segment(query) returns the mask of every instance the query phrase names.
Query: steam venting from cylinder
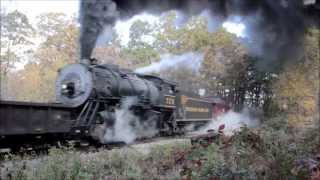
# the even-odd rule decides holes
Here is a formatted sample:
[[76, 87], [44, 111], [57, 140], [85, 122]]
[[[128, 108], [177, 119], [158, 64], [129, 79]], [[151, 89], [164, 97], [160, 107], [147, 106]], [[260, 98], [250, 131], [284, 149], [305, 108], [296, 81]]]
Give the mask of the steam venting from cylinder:
[[172, 10], [177, 10], [179, 15], [185, 21], [190, 17], [194, 15], [206, 14], [208, 22], [208, 27], [213, 25], [220, 27], [222, 23], [233, 17], [237, 17], [246, 27], [246, 36], [245, 43], [249, 48], [252, 55], [259, 57], [264, 60], [260, 62], [263, 68], [269, 65], [279, 66], [285, 62], [278, 60], [292, 59], [298, 59], [302, 52], [301, 42], [305, 29], [310, 26], [317, 24], [318, 16], [317, 8], [313, 8], [319, 6], [319, 2], [314, 1], [310, 4], [302, 0], [262, 0], [258, 1], [246, 0], [216, 0], [212, 1], [206, 0], [154, 0], [150, 1], [142, 0], [113, 0], [90, 0], [92, 1], [82, 0], [80, 9], [81, 31], [81, 36], [80, 40], [81, 48], [81, 59], [89, 59], [92, 51], [96, 44], [97, 39], [100, 33], [104, 32], [105, 27], [110, 28], [113, 26], [116, 19], [124, 19], [143, 12], [158, 14]]
[[105, 129], [105, 133], [103, 135], [103, 143], [110, 142], [124, 142], [127, 144], [131, 143], [135, 140], [139, 138], [153, 137], [158, 133], [157, 122], [157, 117], [150, 115], [144, 117], [134, 114], [132, 110], [130, 110], [133, 105], [137, 104], [139, 98], [134, 96], [129, 96], [121, 99], [121, 106], [115, 110], [114, 117], [114, 123], [112, 127]]

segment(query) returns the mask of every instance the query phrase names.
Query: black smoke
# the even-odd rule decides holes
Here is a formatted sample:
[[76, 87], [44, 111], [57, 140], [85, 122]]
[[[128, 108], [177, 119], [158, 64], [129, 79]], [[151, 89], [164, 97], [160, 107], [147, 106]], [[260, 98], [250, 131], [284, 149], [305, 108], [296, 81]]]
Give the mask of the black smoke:
[[114, 0], [113, 2], [109, 0], [104, 1], [100, 0], [88, 1], [82, 0], [81, 17], [82, 32], [81, 33], [81, 58], [89, 58], [98, 36], [102, 31], [105, 25], [111, 25], [115, 22], [116, 18], [125, 19], [137, 14], [144, 12], [155, 14], [159, 14], [171, 10], [176, 10], [188, 17], [199, 14], [205, 10], [208, 10], [212, 20], [220, 19], [220, 25], [225, 20], [233, 16], [237, 16], [241, 17], [246, 26], [247, 39], [245, 40], [252, 54], [259, 57], [265, 61], [261, 61], [264, 66], [272, 65], [277, 66], [283, 62], [281, 60], [299, 56], [302, 50], [301, 43], [306, 28], [313, 25], [318, 25], [319, 15], [319, 2], [314, 3], [306, 7], [303, 0]]
[[116, 20], [118, 16], [116, 8], [116, 4], [110, 0], [82, 0], [80, 4], [80, 22], [81, 26], [80, 31], [80, 54], [81, 59], [90, 59], [92, 51], [95, 46], [98, 37], [103, 31], [105, 26], [109, 25], [113, 25]]

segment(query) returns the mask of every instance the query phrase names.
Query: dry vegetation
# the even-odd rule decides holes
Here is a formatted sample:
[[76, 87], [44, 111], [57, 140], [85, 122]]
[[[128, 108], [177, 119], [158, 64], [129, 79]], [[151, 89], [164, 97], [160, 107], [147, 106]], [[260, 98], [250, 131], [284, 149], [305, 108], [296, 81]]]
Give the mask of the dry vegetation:
[[253, 130], [244, 127], [241, 131], [236, 133], [231, 137], [222, 136], [213, 143], [204, 145], [196, 144], [191, 146], [187, 143], [175, 143], [160, 145], [159, 144], [152, 146], [148, 152], [140, 151], [135, 148], [126, 147], [109, 151], [107, 150], [102, 150], [96, 153], [85, 153], [69, 149], [51, 149], [48, 156], [37, 159], [36, 162], [15, 156], [7, 156], [8, 159], [11, 164], [4, 169], [2, 176], [8, 179], [50, 179], [54, 180], [67, 179], [309, 179], [318, 180], [320, 177], [320, 136], [317, 128], [310, 129], [298, 135], [285, 126], [284, 118], [270, 120], [261, 127]]

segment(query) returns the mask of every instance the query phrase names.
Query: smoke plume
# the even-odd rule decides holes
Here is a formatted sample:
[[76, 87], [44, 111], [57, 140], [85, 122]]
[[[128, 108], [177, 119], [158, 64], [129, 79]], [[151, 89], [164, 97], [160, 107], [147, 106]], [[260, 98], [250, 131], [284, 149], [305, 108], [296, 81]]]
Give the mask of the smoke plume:
[[217, 117], [210, 122], [204, 127], [194, 132], [191, 133], [194, 134], [201, 134], [205, 133], [209, 130], [215, 130], [215, 132], [218, 132], [219, 126], [224, 125], [225, 127], [222, 131], [227, 135], [231, 135], [235, 132], [240, 130], [241, 128], [245, 126], [251, 128], [256, 127], [259, 125], [259, 121], [257, 117], [253, 117], [252, 113], [250, 113], [248, 109], [244, 109], [242, 112], [238, 113], [239, 112], [230, 111]]
[[[81, 26], [80, 31], [80, 47], [81, 59], [90, 59], [92, 51], [96, 44], [97, 39], [100, 34], [109, 30], [105, 30], [105, 27], [109, 29], [113, 26], [118, 15], [116, 8], [116, 4], [110, 0], [82, 0], [80, 6], [80, 22]], [[104, 37], [105, 39], [105, 34]]]
[[146, 118], [148, 119], [143, 119], [139, 116], [137, 116], [132, 112], [131, 107], [138, 102], [138, 97], [126, 97], [122, 99], [120, 108], [116, 109], [115, 114], [115, 121], [113, 127], [109, 128], [105, 130], [104, 138], [105, 142], [120, 142], [131, 143], [138, 138], [147, 137], [151, 137], [155, 136], [158, 132], [157, 127], [157, 121], [151, 117]]
[[262, 65], [280, 65], [284, 62], [278, 60], [291, 59], [298, 59], [301, 51], [301, 42], [305, 29], [310, 26], [318, 23], [319, 16], [318, 9], [312, 7], [319, 7], [319, 2], [314, 1], [310, 4], [306, 4], [304, 0], [262, 0], [258, 1], [246, 0], [177, 0], [154, 0], [150, 1], [142, 0], [113, 0], [115, 1], [107, 0], [103, 1], [99, 0], [92, 0], [90, 1], [82, 0], [80, 11], [81, 19], [81, 58], [89, 58], [94, 47], [98, 36], [103, 30], [104, 26], [113, 26], [115, 20], [118, 18], [124, 19], [143, 12], [154, 14], [159, 14], [171, 10], [177, 10], [179, 13], [177, 26], [179, 26], [189, 18], [194, 15], [204, 14], [208, 20], [208, 27], [210, 31], [220, 27], [223, 22], [234, 16], [239, 16], [242, 20], [246, 27], [246, 31], [247, 39], [244, 40], [254, 55], [261, 57], [262, 61]]
[[179, 66], [187, 67], [194, 70], [198, 70], [200, 67], [203, 60], [203, 53], [189, 52], [180, 55], [176, 55], [168, 54], [162, 55], [160, 61], [152, 64], [148, 66], [136, 69], [135, 72], [137, 73], [146, 74], [155, 72], [159, 72], [165, 70], [166, 70], [172, 67]]

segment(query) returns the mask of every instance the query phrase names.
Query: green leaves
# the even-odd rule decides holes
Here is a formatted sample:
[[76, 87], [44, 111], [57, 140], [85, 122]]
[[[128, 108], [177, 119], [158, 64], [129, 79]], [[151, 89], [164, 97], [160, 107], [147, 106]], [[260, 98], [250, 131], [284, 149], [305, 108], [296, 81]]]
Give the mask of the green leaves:
[[1, 40], [6, 42], [13, 46], [20, 44], [29, 44], [32, 42], [27, 38], [31, 37], [34, 33], [34, 29], [31, 24], [30, 24], [28, 19], [27, 16], [16, 10], [7, 14], [2, 17], [2, 23], [1, 21], [2, 30], [1, 34], [2, 38]]

